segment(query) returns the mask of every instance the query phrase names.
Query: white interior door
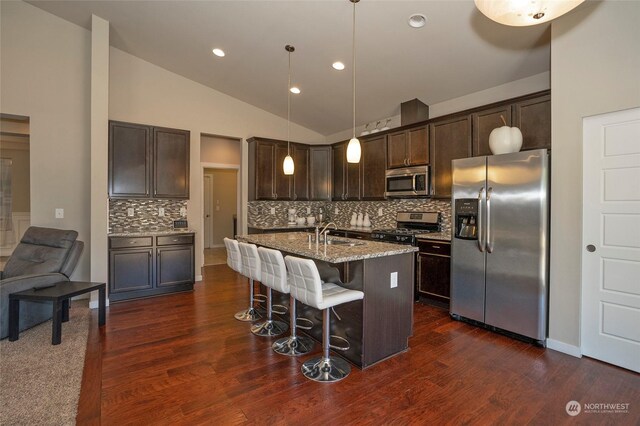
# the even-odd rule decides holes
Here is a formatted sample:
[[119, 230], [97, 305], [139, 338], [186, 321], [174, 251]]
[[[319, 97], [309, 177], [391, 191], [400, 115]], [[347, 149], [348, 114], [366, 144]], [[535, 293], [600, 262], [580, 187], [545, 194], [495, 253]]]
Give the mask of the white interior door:
[[640, 108], [585, 118], [583, 124], [583, 226], [582, 269], [582, 354], [635, 371], [640, 373]]
[[204, 206], [203, 210], [204, 232], [204, 248], [211, 248], [212, 242], [212, 234], [213, 232], [212, 225], [212, 177], [213, 176], [204, 174], [203, 179], [203, 202]]

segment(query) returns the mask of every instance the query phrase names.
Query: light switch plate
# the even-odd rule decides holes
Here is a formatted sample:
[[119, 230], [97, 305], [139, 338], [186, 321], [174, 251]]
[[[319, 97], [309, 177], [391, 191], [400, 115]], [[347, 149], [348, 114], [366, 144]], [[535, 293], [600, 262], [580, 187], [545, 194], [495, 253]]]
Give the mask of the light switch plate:
[[311, 215], [311, 209], [312, 208], [308, 207], [306, 208], [308, 216], [310, 213]]
[[396, 288], [398, 285], [398, 273], [396, 272], [392, 272], [390, 275], [390, 288]]
[[127, 216], [129, 217], [133, 217], [134, 215], [134, 209], [133, 207], [129, 207], [128, 209], [127, 207]]
[[335, 213], [336, 215], [340, 213], [339, 212], [338, 207], [335, 208]]
[[64, 218], [64, 209], [60, 208], [56, 208], [55, 211], [55, 218], [59, 219]]
[[275, 208], [273, 207], [272, 206], [270, 210], [271, 214], [271, 215], [275, 215]]
[[187, 215], [187, 211], [185, 207], [181, 207], [180, 209], [180, 213], [181, 217], [186, 217]]
[[383, 209], [381, 206], [378, 210], [378, 215], [379, 217], [383, 216]]
[[160, 217], [164, 217], [165, 215], [165, 211], [163, 207], [159, 207], [158, 212], [158, 213]]

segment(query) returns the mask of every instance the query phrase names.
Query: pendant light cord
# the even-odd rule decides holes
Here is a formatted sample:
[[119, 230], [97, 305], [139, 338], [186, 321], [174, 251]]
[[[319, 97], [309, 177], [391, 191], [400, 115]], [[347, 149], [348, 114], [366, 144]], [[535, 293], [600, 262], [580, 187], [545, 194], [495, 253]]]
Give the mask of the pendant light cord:
[[291, 51], [288, 51], [288, 87], [287, 94], [288, 92], [287, 111], [287, 155], [290, 155], [290, 104], [291, 104], [290, 100], [291, 90]]
[[353, 98], [353, 138], [357, 137], [356, 136], [356, 47], [355, 43], [356, 25], [356, 3], [354, 0], [353, 5], [353, 20], [352, 43], [352, 66]]

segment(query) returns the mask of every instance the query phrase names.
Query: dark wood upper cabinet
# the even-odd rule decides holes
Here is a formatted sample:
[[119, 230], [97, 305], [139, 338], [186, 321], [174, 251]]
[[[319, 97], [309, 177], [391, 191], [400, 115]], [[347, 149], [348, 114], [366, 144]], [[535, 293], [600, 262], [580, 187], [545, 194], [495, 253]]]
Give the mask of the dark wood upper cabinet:
[[184, 199], [189, 198], [189, 164], [190, 160], [189, 155], [190, 131], [153, 127], [154, 173], [154, 192], [153, 196], [157, 198]]
[[472, 153], [471, 124], [471, 115], [466, 115], [432, 122], [430, 126], [431, 165], [432, 167], [431, 173], [432, 180], [431, 185], [433, 197], [451, 197], [451, 192], [452, 176], [451, 161], [455, 159], [470, 157]]
[[129, 123], [109, 121], [109, 198], [150, 198], [189, 199], [190, 131], [155, 127]]
[[[248, 179], [249, 177], [249, 200], [292, 200], [292, 176], [285, 175], [283, 169], [283, 162], [288, 152], [286, 142], [276, 140], [259, 138], [252, 138], [248, 140], [249, 162]], [[290, 148], [293, 149], [293, 143]]]
[[473, 156], [478, 156], [491, 155], [489, 144], [489, 134], [496, 128], [504, 126], [500, 116], [504, 117], [507, 126], [511, 126], [512, 121], [511, 110], [511, 105], [504, 105], [477, 112], [472, 114], [473, 132], [473, 147], [472, 151]]
[[109, 159], [108, 164], [109, 176], [108, 187], [109, 197], [116, 198], [147, 198], [151, 196], [151, 180], [152, 176], [151, 155], [151, 127], [142, 125], [109, 121]]
[[428, 130], [427, 126], [422, 126], [392, 133], [387, 136], [387, 168], [396, 168], [421, 165], [425, 165], [429, 163], [429, 155]]
[[345, 196], [346, 170], [346, 143], [341, 143], [332, 146], [332, 183], [333, 181], [332, 196], [332, 200], [344, 200]]
[[371, 139], [361, 140], [362, 152], [361, 160], [362, 182], [361, 200], [377, 200], [384, 199], [385, 187], [386, 158], [385, 153], [386, 142], [387, 140], [385, 136], [381, 136]]
[[275, 161], [274, 165], [275, 175], [275, 199], [280, 200], [289, 200], [293, 199], [292, 194], [292, 176], [284, 174], [283, 165], [284, 160], [288, 153], [287, 143], [275, 143]]
[[331, 190], [332, 186], [331, 171], [332, 150], [330, 146], [309, 146], [310, 157], [309, 162], [309, 178], [310, 196], [311, 200], [331, 200], [332, 195]]
[[519, 127], [523, 136], [523, 144], [521, 150], [540, 149], [544, 148], [551, 149], [551, 95], [542, 96], [514, 103], [512, 107], [513, 121], [513, 126]]
[[293, 190], [292, 198], [295, 200], [305, 201], [310, 199], [309, 162], [310, 164], [310, 150], [309, 146], [300, 144], [291, 144], [291, 154], [294, 161]]

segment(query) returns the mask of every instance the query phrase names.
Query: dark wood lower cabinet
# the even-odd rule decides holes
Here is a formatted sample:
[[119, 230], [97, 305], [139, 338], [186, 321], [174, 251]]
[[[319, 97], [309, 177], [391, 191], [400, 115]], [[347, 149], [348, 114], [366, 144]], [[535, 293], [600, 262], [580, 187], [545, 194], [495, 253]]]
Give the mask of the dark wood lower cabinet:
[[416, 298], [429, 302], [435, 302], [440, 306], [449, 306], [450, 296], [450, 242], [445, 242], [419, 241], [419, 250], [417, 257]]
[[117, 301], [145, 297], [174, 292], [192, 290], [195, 279], [194, 254], [194, 234], [180, 234], [171, 236], [115, 237], [109, 237], [109, 301]]

